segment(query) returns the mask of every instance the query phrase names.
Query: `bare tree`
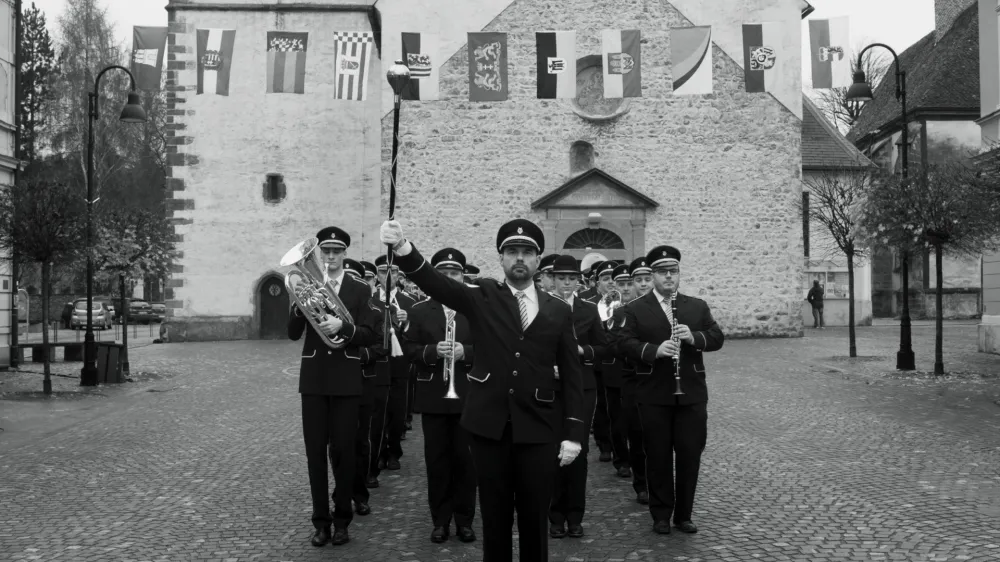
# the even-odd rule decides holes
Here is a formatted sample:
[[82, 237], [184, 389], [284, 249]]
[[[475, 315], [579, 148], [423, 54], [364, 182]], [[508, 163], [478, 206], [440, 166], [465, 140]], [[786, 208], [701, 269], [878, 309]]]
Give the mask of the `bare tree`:
[[[838, 127], [841, 132], [845, 133], [851, 129], [858, 118], [865, 104], [848, 100], [847, 96], [848, 86], [829, 89], [813, 90], [815, 99], [827, 118]], [[869, 49], [862, 58], [860, 69], [864, 71], [869, 84], [874, 88], [881, 82], [890, 66], [890, 61], [881, 51], [874, 49]], [[864, 47], [856, 47], [850, 56], [852, 74], [858, 70], [857, 53], [861, 51]]]
[[855, 269], [856, 261], [867, 257], [867, 248], [863, 241], [864, 237], [861, 225], [861, 217], [863, 206], [870, 193], [878, 184], [878, 179], [873, 171], [860, 171], [830, 172], [805, 180], [810, 193], [810, 204], [807, 209], [800, 209], [804, 213], [808, 213], [809, 219], [821, 225], [830, 234], [833, 245], [847, 259], [849, 295], [849, 357], [857, 357], [855, 322]]

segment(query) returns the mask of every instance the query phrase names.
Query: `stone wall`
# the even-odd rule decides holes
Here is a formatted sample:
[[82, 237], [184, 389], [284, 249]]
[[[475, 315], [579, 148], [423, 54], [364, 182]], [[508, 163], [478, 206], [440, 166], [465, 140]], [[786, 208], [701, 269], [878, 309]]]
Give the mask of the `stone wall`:
[[[801, 335], [802, 229], [797, 205], [801, 197], [800, 120], [770, 94], [746, 94], [741, 67], [718, 48], [713, 48], [715, 94], [679, 98], [670, 96], [669, 27], [693, 25], [666, 2], [634, 2], [619, 0], [536, 3], [517, 0], [485, 29], [509, 33], [511, 99], [505, 102], [475, 103], [468, 101], [466, 49], [462, 49], [442, 67], [442, 89], [446, 102], [405, 102], [402, 114], [397, 215], [408, 235], [427, 256], [443, 245], [456, 245], [488, 276], [500, 277], [494, 237], [498, 226], [513, 217], [542, 218], [542, 213], [531, 210], [531, 202], [564, 183], [569, 177], [570, 146], [580, 139], [595, 146], [595, 165], [661, 204], [647, 214], [646, 247], [669, 242], [683, 251], [683, 291], [707, 300], [726, 334], [784, 336]], [[577, 56], [599, 54], [601, 28], [642, 29], [643, 97], [630, 100], [623, 116], [602, 123], [579, 118], [568, 100], [536, 100], [534, 31], [550, 29], [577, 30]], [[383, 120], [383, 203], [387, 197], [391, 117]], [[758, 21], [753, 10], [767, 2], [742, 2], [747, 21]], [[797, 11], [797, 3], [788, 1], [788, 9]]]

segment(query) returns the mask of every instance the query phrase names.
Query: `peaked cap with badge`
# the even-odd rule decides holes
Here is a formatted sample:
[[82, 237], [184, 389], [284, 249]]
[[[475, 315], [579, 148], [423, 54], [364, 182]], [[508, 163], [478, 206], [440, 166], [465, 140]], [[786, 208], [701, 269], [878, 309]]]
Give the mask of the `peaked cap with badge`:
[[498, 231], [496, 242], [498, 252], [502, 252], [506, 246], [523, 246], [532, 247], [539, 253], [544, 252], [544, 235], [541, 229], [534, 223], [526, 219], [514, 219], [502, 225]]
[[595, 275], [598, 279], [605, 275], [613, 275], [615, 267], [617, 266], [617, 262], [614, 260], [610, 260], [601, 262], [600, 266], [595, 270]]
[[647, 255], [646, 260], [651, 269], [662, 266], [678, 265], [681, 259], [681, 254], [679, 250], [671, 246], [665, 245], [654, 247]]
[[336, 247], [347, 248], [350, 246], [351, 238], [347, 232], [335, 226], [330, 226], [319, 231], [316, 236], [319, 242], [319, 247]]
[[552, 269], [554, 261], [560, 256], [557, 254], [550, 254], [545, 256], [540, 260], [539, 265], [538, 271], [541, 273], [552, 273]]
[[640, 256], [632, 261], [629, 266], [629, 271], [632, 276], [651, 274], [652, 271], [648, 264], [647, 260], [645, 256]]
[[387, 260], [386, 255], [380, 255], [375, 259], [374, 264], [377, 270], [383, 270], [388, 269]]
[[364, 277], [366, 278], [375, 276], [377, 270], [375, 265], [371, 262], [363, 260], [360, 262], [364, 269]]
[[452, 269], [464, 272], [466, 268], [466, 258], [462, 252], [453, 248], [445, 248], [435, 253], [431, 259], [431, 265], [438, 269]]
[[350, 258], [345, 258], [344, 261], [343, 266], [346, 272], [356, 275], [359, 279], [364, 277], [364, 269], [363, 265], [359, 262]]
[[630, 267], [628, 264], [620, 264], [615, 267], [613, 271], [612, 276], [615, 281], [621, 280], [625, 280], [630, 279], [630, 275], [629, 271]]
[[474, 278], [480, 274], [480, 268], [474, 265], [470, 264], [466, 264], [465, 269], [465, 273], [469, 276]]

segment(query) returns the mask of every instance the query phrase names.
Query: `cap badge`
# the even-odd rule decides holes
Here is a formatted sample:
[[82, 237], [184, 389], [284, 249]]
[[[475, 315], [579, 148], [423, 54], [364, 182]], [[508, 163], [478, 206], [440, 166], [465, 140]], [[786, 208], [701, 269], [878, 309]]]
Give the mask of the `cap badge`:
[[329, 236], [330, 236], [330, 239], [334, 239], [336, 235], [335, 232], [331, 232]]
[[453, 255], [452, 254], [448, 254], [448, 259], [453, 259]]
[[645, 261], [642, 261], [640, 265], [643, 266], [645, 266], [645, 264], [646, 266]]
[[665, 251], [663, 251], [662, 254], [663, 256], [667, 256], [667, 252]]
[[522, 227], [518, 227], [517, 229], [517, 233], [519, 234], [523, 234], [523, 229]]

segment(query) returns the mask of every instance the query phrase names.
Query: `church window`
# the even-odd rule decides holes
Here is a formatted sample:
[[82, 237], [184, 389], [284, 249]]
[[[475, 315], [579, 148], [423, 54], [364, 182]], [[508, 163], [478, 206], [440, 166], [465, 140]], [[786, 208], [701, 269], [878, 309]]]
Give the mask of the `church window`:
[[588, 250], [598, 250], [623, 249], [625, 248], [623, 240], [616, 234], [610, 230], [599, 228], [586, 228], [578, 231], [569, 236], [564, 244], [564, 249], [571, 250], [581, 249]]
[[571, 145], [570, 152], [570, 175], [574, 176], [587, 171], [594, 167], [594, 148], [590, 143], [583, 141], [576, 141]]
[[286, 190], [282, 174], [267, 174], [266, 180], [263, 185], [263, 197], [266, 203], [278, 203], [284, 199], [286, 195]]

